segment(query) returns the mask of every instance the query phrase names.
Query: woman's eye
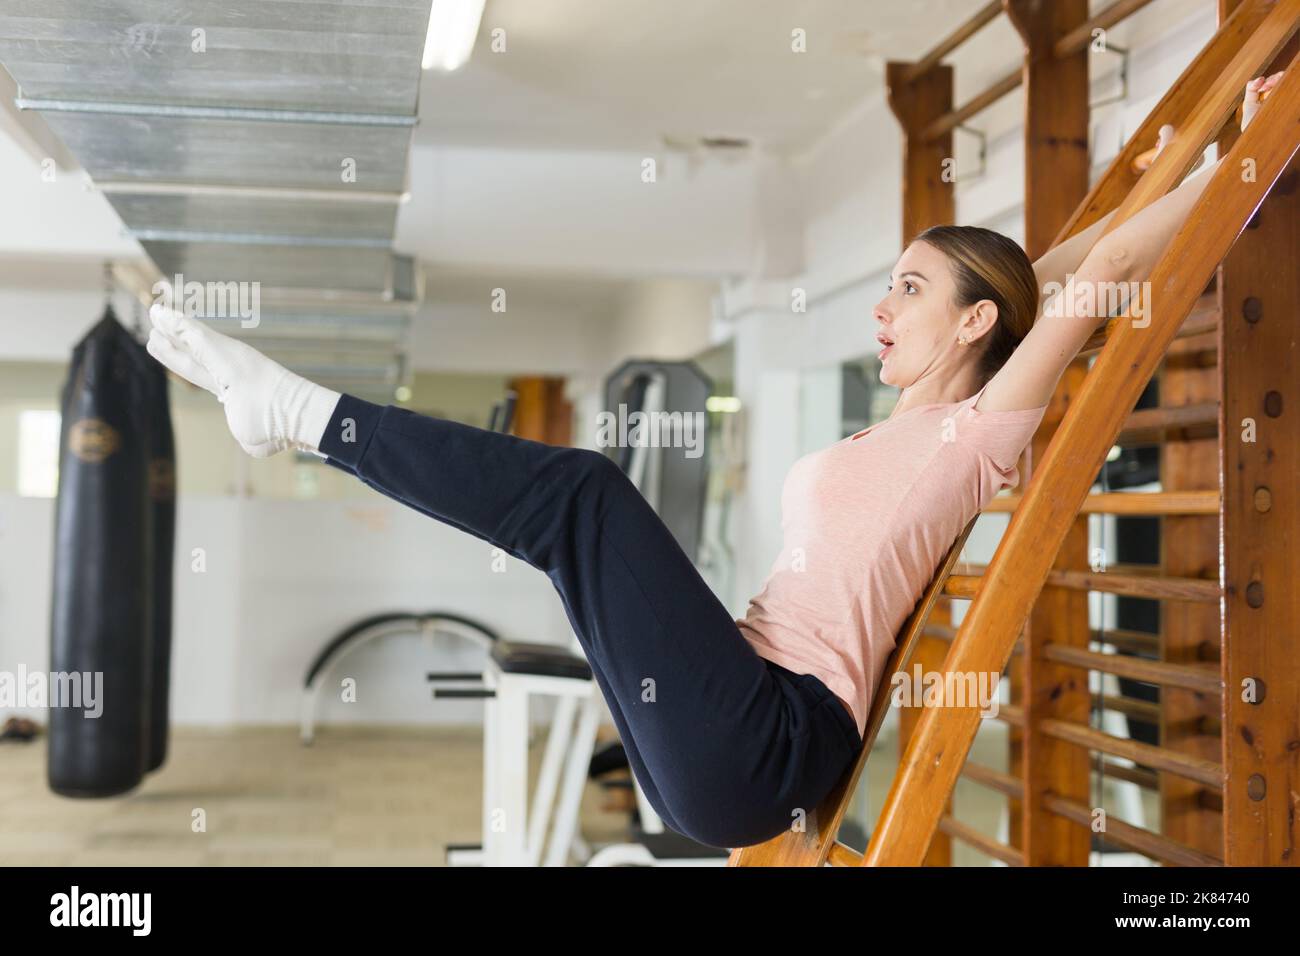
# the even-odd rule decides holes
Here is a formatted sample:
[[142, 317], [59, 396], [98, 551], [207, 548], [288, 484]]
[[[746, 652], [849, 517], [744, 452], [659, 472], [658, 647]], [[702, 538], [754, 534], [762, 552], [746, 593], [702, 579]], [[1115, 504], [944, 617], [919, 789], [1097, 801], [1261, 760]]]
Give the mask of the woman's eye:
[[909, 282], [904, 284], [905, 294], [911, 294], [916, 291], [916, 287]]

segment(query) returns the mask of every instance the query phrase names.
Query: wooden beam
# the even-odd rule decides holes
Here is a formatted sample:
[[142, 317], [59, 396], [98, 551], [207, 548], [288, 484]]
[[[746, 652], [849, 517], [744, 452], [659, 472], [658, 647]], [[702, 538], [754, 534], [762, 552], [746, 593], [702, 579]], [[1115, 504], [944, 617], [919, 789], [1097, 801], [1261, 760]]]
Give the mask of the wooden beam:
[[904, 142], [902, 196], [902, 242], [904, 246], [923, 230], [933, 225], [950, 224], [955, 220], [955, 162], [951, 132], [927, 140], [921, 136], [921, 129], [952, 108], [953, 74], [951, 67], [938, 65], [907, 82], [902, 77], [912, 64], [890, 62], [886, 67], [887, 100], [902, 129]]
[[1087, 51], [1082, 49], [1065, 57], [1054, 54], [1055, 43], [1088, 19], [1088, 0], [1003, 0], [1007, 15], [1025, 42], [1025, 250], [1033, 260], [1049, 250], [1056, 235], [1088, 193], [1090, 165], [1088, 142], [1090, 116]]
[[1295, 794], [1300, 794], [1300, 756], [1296, 728], [1300, 721], [1300, 668], [1296, 661], [1297, 622], [1300, 616], [1300, 560], [1296, 531], [1300, 528], [1300, 288], [1300, 164], [1294, 161], [1224, 264], [1222, 275], [1224, 313], [1220, 387], [1223, 393], [1222, 472], [1224, 477], [1223, 552], [1226, 593], [1224, 630], [1224, 726], [1222, 759], [1228, 774], [1224, 795], [1225, 859], [1229, 865], [1300, 866], [1300, 821]]
[[[1147, 435], [1131, 418], [1120, 438], [1126, 441], [1159, 441], [1161, 487], [1174, 492], [1220, 485], [1218, 460], [1219, 438], [1219, 394], [1216, 365], [1205, 365], [1196, 353], [1170, 348], [1158, 378], [1159, 402], [1178, 414], [1149, 422], [1153, 427]], [[1161, 646], [1158, 657], [1175, 667], [1215, 668], [1215, 687], [1165, 685], [1160, 692], [1161, 714], [1157, 724], [1159, 740], [1169, 749], [1222, 763], [1219, 739], [1197, 731], [1204, 721], [1217, 718], [1223, 691], [1218, 659], [1221, 600], [1210, 603], [1182, 602], [1163, 604], [1158, 611]], [[1206, 809], [1195, 797], [1203, 788], [1199, 783], [1174, 775], [1162, 775], [1159, 788], [1161, 830], [1168, 838], [1204, 853], [1222, 856], [1222, 816]], [[1160, 564], [1168, 574], [1198, 578], [1219, 575], [1219, 508], [1211, 515], [1170, 516], [1161, 521]], [[1199, 300], [1197, 309], [1205, 309], [1207, 295], [1213, 299], [1215, 347], [1221, 318], [1218, 280], [1213, 290]], [[1219, 150], [1225, 153], [1232, 143], [1223, 141]], [[1205, 658], [1207, 648], [1215, 654], [1213, 661]]]
[[512, 433], [519, 437], [556, 446], [566, 446], [572, 444], [572, 405], [564, 396], [564, 378], [531, 376], [512, 379], [508, 385], [517, 395]]

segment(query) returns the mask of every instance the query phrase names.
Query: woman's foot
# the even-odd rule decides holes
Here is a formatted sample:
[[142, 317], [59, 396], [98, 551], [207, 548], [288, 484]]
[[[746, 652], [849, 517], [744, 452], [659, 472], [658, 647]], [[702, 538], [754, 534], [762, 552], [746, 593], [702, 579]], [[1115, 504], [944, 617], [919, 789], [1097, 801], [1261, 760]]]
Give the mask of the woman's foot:
[[231, 435], [253, 457], [264, 458], [289, 448], [316, 452], [340, 395], [296, 375], [244, 343], [225, 336], [176, 311], [156, 304], [149, 312], [153, 327], [147, 344], [148, 352], [174, 373], [213, 393], [224, 406]]

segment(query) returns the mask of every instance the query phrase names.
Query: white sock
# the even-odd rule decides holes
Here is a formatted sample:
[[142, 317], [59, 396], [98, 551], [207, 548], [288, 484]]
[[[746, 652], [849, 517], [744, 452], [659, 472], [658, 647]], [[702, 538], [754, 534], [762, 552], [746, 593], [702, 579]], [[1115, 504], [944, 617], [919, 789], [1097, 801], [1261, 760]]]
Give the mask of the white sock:
[[263, 458], [292, 447], [319, 453], [319, 445], [340, 395], [296, 375], [243, 342], [227, 337], [176, 311], [155, 304], [149, 313], [153, 326], [148, 343], [148, 351], [171, 371], [213, 393], [223, 403], [232, 436], [251, 456]]

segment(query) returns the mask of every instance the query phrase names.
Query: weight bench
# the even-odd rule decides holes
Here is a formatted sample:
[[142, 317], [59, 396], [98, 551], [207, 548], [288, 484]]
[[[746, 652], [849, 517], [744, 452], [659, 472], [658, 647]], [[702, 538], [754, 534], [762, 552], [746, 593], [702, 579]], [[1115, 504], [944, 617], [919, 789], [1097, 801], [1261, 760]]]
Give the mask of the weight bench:
[[[429, 673], [434, 698], [476, 698], [485, 700], [482, 843], [447, 845], [448, 866], [564, 866], [572, 849], [585, 856], [577, 830], [580, 804], [601, 711], [590, 666], [583, 657], [560, 645], [499, 641], [493, 645], [487, 666], [481, 674]], [[556, 697], [557, 706], [543, 755], [539, 778], [529, 807], [528, 779], [529, 721], [530, 702], [534, 696]], [[476, 687], [442, 686], [470, 681], [478, 682]]]

